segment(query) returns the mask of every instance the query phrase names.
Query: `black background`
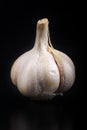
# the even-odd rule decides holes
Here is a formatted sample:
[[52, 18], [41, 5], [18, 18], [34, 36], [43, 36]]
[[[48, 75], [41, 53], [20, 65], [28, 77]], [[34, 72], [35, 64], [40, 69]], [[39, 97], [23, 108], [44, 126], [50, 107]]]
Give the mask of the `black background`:
[[[85, 81], [85, 63], [86, 59], [85, 52], [85, 19], [86, 15], [85, 6], [80, 3], [76, 5], [76, 3], [64, 3], [60, 4], [54, 1], [54, 2], [41, 1], [37, 2], [33, 1], [29, 3], [23, 1], [19, 2], [7, 2], [3, 1], [0, 5], [0, 130], [40, 130], [75, 130], [73, 129], [79, 130], [80, 128], [84, 129], [85, 119], [84, 120], [85, 112], [85, 86], [86, 88]], [[70, 56], [74, 63], [76, 68], [76, 78], [75, 82], [73, 86], [69, 91], [65, 93], [63, 97], [59, 96], [55, 97], [52, 101], [33, 101], [26, 97], [20, 94], [16, 88], [12, 83], [10, 77], [10, 70], [12, 65], [16, 58], [33, 47], [35, 39], [36, 27], [36, 22], [40, 19], [45, 17], [49, 19], [49, 27], [51, 39], [54, 47]]]

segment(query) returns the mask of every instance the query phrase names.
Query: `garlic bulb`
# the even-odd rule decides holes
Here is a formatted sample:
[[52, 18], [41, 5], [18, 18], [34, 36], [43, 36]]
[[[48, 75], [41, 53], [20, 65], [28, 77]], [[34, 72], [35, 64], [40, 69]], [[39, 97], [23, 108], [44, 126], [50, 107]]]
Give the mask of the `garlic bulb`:
[[20, 56], [14, 63], [11, 70], [11, 79], [13, 83], [23, 95], [31, 97], [40, 98], [49, 98], [53, 97], [58, 93], [63, 93], [70, 89], [74, 82], [75, 78], [75, 68], [73, 63], [71, 59], [65, 54], [53, 48], [52, 44], [50, 40], [48, 24], [49, 23], [47, 18], [43, 18], [37, 22], [37, 26], [35, 43], [34, 47], [29, 51]]

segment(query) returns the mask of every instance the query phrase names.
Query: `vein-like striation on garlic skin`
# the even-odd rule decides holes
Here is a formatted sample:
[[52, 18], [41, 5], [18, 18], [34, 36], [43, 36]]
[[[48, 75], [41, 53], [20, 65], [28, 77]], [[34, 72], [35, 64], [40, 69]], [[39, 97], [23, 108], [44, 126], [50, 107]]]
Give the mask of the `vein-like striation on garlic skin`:
[[29, 51], [20, 56], [15, 62], [12, 67], [11, 72], [11, 77], [13, 84], [17, 86], [18, 89], [23, 95], [31, 97], [40, 97], [38, 98], [44, 97], [45, 99], [45, 94], [46, 94], [48, 99], [50, 97], [53, 95], [57, 92], [58, 93], [68, 91], [66, 90], [70, 89], [74, 82], [75, 78], [75, 68], [73, 63], [71, 59], [65, 54], [53, 48], [53, 47], [50, 40], [49, 42], [49, 34], [48, 23], [48, 19], [44, 18], [46, 19], [42, 19], [37, 22], [36, 36], [35, 43], [34, 47]]

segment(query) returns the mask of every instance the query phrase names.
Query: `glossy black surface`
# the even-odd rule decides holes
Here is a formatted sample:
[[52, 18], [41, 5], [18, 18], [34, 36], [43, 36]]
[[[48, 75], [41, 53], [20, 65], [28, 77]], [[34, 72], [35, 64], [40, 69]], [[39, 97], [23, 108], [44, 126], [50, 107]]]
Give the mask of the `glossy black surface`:
[[[78, 129], [84, 130], [85, 124], [85, 118], [86, 112], [85, 108], [86, 102], [85, 93], [86, 89], [85, 80], [86, 79], [85, 72], [86, 65], [85, 63], [86, 59], [85, 52], [85, 24], [85, 7], [81, 8], [75, 4], [74, 4], [73, 8], [69, 8], [65, 6], [58, 4], [54, 2], [46, 3], [41, 4], [41, 2], [35, 3], [35, 1], [28, 4], [24, 1], [12, 3], [3, 1], [1, 5], [0, 10], [0, 130], [80, 130]], [[72, 88], [62, 96], [56, 96], [53, 100], [49, 101], [33, 101], [25, 97], [20, 94], [15, 86], [11, 83], [10, 74], [10, 70], [13, 63], [16, 58], [26, 51], [30, 50], [33, 47], [35, 39], [35, 32], [37, 19], [47, 17], [49, 20], [49, 27], [50, 31], [51, 39], [55, 48], [60, 50], [70, 56], [74, 63], [76, 68], [76, 79], [74, 84]]]
[[[32, 101], [28, 99], [22, 99], [18, 100], [14, 99], [15, 100], [11, 99], [10, 98], [8, 102], [6, 98], [2, 104], [1, 102], [0, 113], [0, 130], [6, 130], [4, 129], [11, 130], [48, 130], [79, 130], [80, 128], [84, 128], [84, 119], [85, 113], [82, 108], [81, 103], [79, 103], [76, 101], [72, 102], [72, 98], [71, 101], [66, 101], [69, 99], [65, 99], [65, 100], [60, 97], [57, 98], [59, 99], [54, 99], [50, 101]], [[83, 106], [84, 108], [84, 105]]]

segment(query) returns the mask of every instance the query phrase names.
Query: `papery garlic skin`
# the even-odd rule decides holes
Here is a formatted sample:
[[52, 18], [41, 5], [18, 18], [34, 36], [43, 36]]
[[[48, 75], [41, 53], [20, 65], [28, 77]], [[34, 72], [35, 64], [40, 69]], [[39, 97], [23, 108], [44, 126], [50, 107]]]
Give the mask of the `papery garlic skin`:
[[72, 61], [68, 56], [61, 52], [53, 48], [51, 43], [49, 43], [49, 34], [48, 23], [48, 19], [45, 18], [38, 21], [37, 24], [36, 36], [35, 43], [34, 47], [29, 51], [20, 56], [14, 63], [11, 70], [11, 77], [13, 84], [17, 86], [18, 90], [24, 95], [26, 96], [33, 97], [45, 98], [44, 94], [45, 96], [46, 94], [47, 98], [48, 98], [54, 95], [55, 95], [56, 92], [64, 92], [68, 90], [73, 85], [75, 78], [75, 69], [74, 65]]

